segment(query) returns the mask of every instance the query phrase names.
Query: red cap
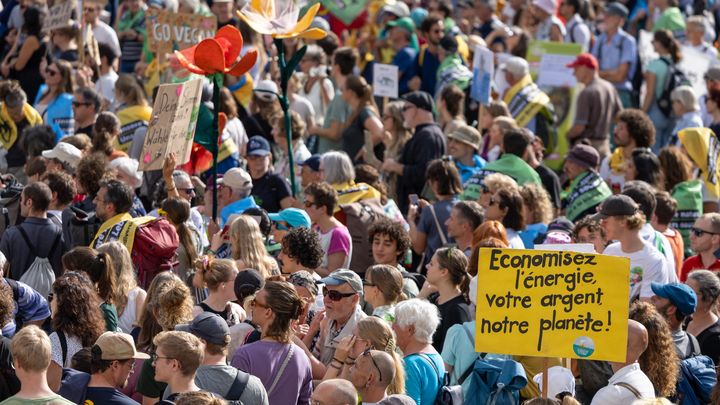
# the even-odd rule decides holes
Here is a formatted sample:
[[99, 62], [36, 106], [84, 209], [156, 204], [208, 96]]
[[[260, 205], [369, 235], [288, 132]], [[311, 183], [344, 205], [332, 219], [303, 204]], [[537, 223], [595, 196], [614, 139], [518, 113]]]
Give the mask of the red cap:
[[590, 69], [599, 70], [599, 65], [597, 59], [593, 55], [589, 53], [585, 53], [578, 55], [576, 59], [571, 63], [565, 66], [571, 68], [579, 67], [581, 66], [586, 67]]

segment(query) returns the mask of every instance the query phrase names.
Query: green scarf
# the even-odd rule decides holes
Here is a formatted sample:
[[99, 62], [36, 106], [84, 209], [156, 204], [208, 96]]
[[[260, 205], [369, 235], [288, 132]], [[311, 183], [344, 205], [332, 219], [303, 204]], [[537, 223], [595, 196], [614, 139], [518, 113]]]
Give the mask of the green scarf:
[[497, 160], [488, 164], [481, 170], [475, 174], [468, 180], [467, 185], [460, 199], [477, 201], [481, 195], [484, 177], [492, 173], [501, 173], [511, 177], [521, 186], [529, 183], [542, 185], [541, 179], [535, 170], [520, 158], [512, 154], [505, 153]]
[[566, 217], [573, 222], [580, 218], [581, 215], [600, 204], [606, 199], [612, 195], [611, 190], [602, 178], [595, 171], [587, 171], [574, 179], [570, 185], [569, 191], [563, 203], [565, 209]]
[[703, 213], [702, 180], [695, 179], [679, 183], [672, 189], [671, 195], [677, 202], [677, 210], [671, 222], [671, 226], [680, 232], [683, 238], [685, 254], [685, 258], [695, 254], [690, 247], [690, 234], [695, 222]]

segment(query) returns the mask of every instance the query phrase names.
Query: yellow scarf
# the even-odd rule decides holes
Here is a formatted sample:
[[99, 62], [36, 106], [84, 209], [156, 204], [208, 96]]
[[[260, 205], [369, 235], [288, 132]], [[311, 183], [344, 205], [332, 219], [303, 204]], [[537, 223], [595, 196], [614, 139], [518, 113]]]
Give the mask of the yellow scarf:
[[609, 159], [609, 164], [611, 171], [615, 174], [622, 174], [625, 169], [625, 158], [623, 152], [623, 147], [616, 147], [616, 148], [611, 155]]
[[716, 199], [720, 197], [720, 168], [718, 164], [720, 160], [720, 142], [712, 130], [708, 128], [687, 128], [678, 132], [678, 136], [688, 155], [699, 169], [701, 173], [701, 177], [710, 195]]
[[526, 75], [505, 93], [504, 100], [511, 114], [519, 127], [524, 127], [544, 108], [549, 107], [550, 100], [546, 93], [541, 91], [533, 81], [530, 75]]
[[352, 181], [349, 182], [336, 184], [332, 185], [338, 194], [338, 203], [335, 210], [336, 212], [340, 210], [341, 205], [353, 203], [362, 200], [374, 198], [381, 199], [381, 193], [373, 187], [365, 183], [356, 183]]
[[[3, 103], [0, 109], [0, 143], [6, 150], [10, 150], [17, 140], [18, 136], [17, 125], [10, 117], [5, 104]], [[42, 118], [39, 114], [33, 107], [26, 103], [23, 105], [23, 116], [28, 121], [30, 126], [41, 125], [43, 122]]]
[[127, 247], [128, 251], [132, 252], [136, 232], [139, 226], [151, 221], [156, 218], [149, 216], [134, 218], [127, 213], [122, 213], [114, 216], [109, 219], [102, 224], [89, 247], [95, 248], [109, 241], [118, 241]]
[[121, 134], [115, 138], [114, 145], [114, 149], [127, 153], [129, 150], [133, 140], [135, 130], [143, 126], [147, 126], [151, 118], [152, 111], [152, 107], [148, 106], [133, 106], [122, 109], [116, 113], [121, 123]]

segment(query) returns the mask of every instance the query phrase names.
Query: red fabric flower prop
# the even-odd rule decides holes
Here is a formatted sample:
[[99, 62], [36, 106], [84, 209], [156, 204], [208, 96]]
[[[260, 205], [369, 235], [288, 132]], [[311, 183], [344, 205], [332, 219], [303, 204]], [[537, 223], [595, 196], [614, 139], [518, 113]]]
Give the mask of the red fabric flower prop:
[[205, 39], [196, 45], [186, 49], [175, 52], [180, 64], [192, 73], [208, 76], [220, 73], [235, 76], [239, 76], [250, 70], [255, 64], [257, 60], [257, 51], [253, 49], [247, 52], [245, 56], [239, 58], [243, 43], [243, 39], [238, 29], [233, 26], [227, 25], [220, 28], [214, 37]]

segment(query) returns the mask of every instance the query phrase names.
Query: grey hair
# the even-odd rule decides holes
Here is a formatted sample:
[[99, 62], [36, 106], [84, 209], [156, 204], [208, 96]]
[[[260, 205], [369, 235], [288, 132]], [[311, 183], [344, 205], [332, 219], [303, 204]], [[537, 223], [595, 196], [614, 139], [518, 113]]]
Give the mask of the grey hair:
[[320, 64], [326, 64], [326, 55], [322, 48], [315, 44], [311, 44], [307, 46], [307, 48], [304, 57], [311, 61], [316, 62]]
[[414, 338], [420, 342], [427, 343], [432, 343], [432, 338], [436, 330], [440, 323], [440, 317], [438, 309], [435, 305], [426, 300], [418, 298], [414, 298], [400, 302], [396, 305], [395, 310], [396, 323], [401, 327], [406, 328], [412, 325], [415, 329]]
[[323, 154], [321, 158], [321, 162], [326, 182], [330, 184], [339, 184], [355, 180], [355, 169], [349, 156], [345, 152], [339, 151], [331, 151]]
[[185, 179], [189, 182], [191, 182], [192, 181], [190, 176], [187, 172], [180, 170], [175, 170], [172, 175], [174, 181], [176, 182], [181, 179]]
[[504, 70], [509, 73], [517, 80], [518, 80], [529, 74], [529, 66], [528, 62], [524, 59], [519, 57], [510, 57], [505, 63]]
[[357, 390], [351, 382], [345, 379], [336, 378], [323, 381], [314, 389], [317, 390], [322, 386], [330, 386], [332, 389], [332, 404], [337, 405], [354, 405], [358, 403]]
[[707, 27], [706, 23], [707, 19], [704, 16], [700, 15], [695, 15], [687, 18], [686, 23], [686, 25], [694, 25], [703, 29], [703, 33], [707, 32]]
[[136, 189], [142, 185], [143, 176], [143, 172], [138, 170], [139, 162], [135, 159], [127, 157], [119, 157], [110, 162], [108, 165], [109, 168], [118, 170], [128, 176], [133, 180], [133, 184], [128, 184], [132, 189]]
[[671, 93], [671, 101], [677, 101], [681, 103], [686, 110], [691, 111], [699, 111], [699, 105], [696, 94], [691, 86], [686, 85], [682, 85], [675, 88]]
[[704, 302], [712, 304], [717, 301], [718, 297], [720, 297], [720, 279], [718, 275], [708, 270], [696, 270], [689, 273], [688, 278], [694, 280], [698, 285], [699, 298]]

